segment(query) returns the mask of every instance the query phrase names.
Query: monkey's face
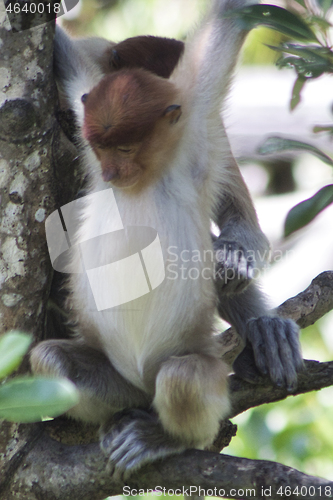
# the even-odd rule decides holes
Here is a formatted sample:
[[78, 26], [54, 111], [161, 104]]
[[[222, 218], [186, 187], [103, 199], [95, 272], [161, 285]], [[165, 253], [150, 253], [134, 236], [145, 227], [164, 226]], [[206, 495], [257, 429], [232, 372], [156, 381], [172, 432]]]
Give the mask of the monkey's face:
[[105, 76], [91, 92], [82, 96], [82, 101], [84, 105], [84, 115], [83, 136], [87, 139], [101, 164], [103, 178], [105, 182], [110, 182], [119, 187], [132, 187], [140, 181], [144, 184], [152, 180], [157, 173], [162, 171], [164, 151], [172, 149], [173, 136], [178, 136], [174, 126], [178, 121], [182, 111], [180, 105], [174, 104], [178, 94], [173, 84], [166, 80], [141, 69], [123, 70], [116, 73]]
[[110, 147], [106, 148], [98, 146], [93, 146], [93, 149], [101, 165], [102, 173], [102, 177], [105, 182], [110, 182], [114, 185], [121, 188], [132, 187], [136, 185], [142, 176], [145, 168], [140, 163], [139, 158], [139, 154], [141, 147], [141, 143], [134, 143], [123, 145]]

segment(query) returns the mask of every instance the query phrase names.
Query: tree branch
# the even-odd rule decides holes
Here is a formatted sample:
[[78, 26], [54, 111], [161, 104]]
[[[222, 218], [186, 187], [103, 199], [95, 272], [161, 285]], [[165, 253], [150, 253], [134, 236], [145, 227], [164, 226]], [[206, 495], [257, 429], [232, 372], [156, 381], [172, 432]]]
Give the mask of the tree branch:
[[305, 290], [294, 297], [287, 300], [277, 308], [277, 311], [280, 316], [293, 319], [302, 329], [313, 324], [328, 312], [333, 309], [333, 271], [325, 271], [318, 275]]
[[279, 388], [264, 380], [262, 385], [253, 385], [240, 379], [233, 374], [230, 378], [230, 390], [232, 409], [231, 418], [245, 411], [250, 408], [265, 404], [282, 400], [289, 396], [294, 396], [305, 393], [318, 390], [333, 385], [333, 361], [322, 363], [315, 361], [306, 360], [304, 372], [298, 374], [298, 385], [296, 390], [291, 393], [284, 388]]
[[[125, 491], [123, 483], [115, 482], [107, 469], [107, 460], [103, 456], [97, 444], [74, 446], [66, 446], [51, 439], [40, 430], [42, 424], [38, 424], [34, 431], [39, 436], [31, 449], [21, 456], [21, 465], [13, 476], [12, 485], [6, 496], [2, 496], [0, 488], [0, 499], [13, 500], [26, 492], [25, 499], [79, 500], [101, 500], [107, 496], [125, 493], [134, 494], [133, 489], [140, 490], [163, 488], [183, 491], [187, 489], [187, 493], [199, 493], [198, 489], [188, 489], [201, 487], [207, 493], [222, 497], [262, 499], [264, 489], [268, 498], [275, 499], [287, 498], [278, 494], [278, 488], [290, 487], [292, 492], [297, 487], [303, 491], [302, 498], [308, 500], [320, 497], [320, 490], [324, 498], [324, 487], [330, 488], [333, 495], [333, 482], [306, 475], [294, 469], [274, 462], [250, 460], [242, 458], [227, 456], [205, 451], [189, 450], [181, 454], [149, 465], [132, 475]], [[299, 500], [300, 496], [295, 493], [287, 497], [291, 499]], [[245, 493], [248, 488], [251, 492]]]
[[[98, 443], [75, 445], [67, 445], [50, 437], [57, 425], [62, 428], [62, 433], [81, 440], [72, 428], [70, 422], [62, 425], [55, 421], [51, 423], [37, 424], [33, 426], [20, 425], [16, 435], [22, 437], [16, 441], [17, 447], [2, 450], [0, 441], [0, 453], [4, 451], [4, 458], [0, 463], [0, 499], [13, 500], [23, 495], [26, 500], [59, 500], [101, 500], [108, 495], [114, 495], [123, 493], [124, 484], [114, 481], [107, 468], [107, 460], [101, 452]], [[183, 454], [150, 464], [131, 476], [128, 489], [154, 489], [159, 486], [169, 489], [200, 487], [206, 490], [212, 489], [215, 496], [228, 497], [239, 499], [250, 496], [255, 499], [269, 498], [279, 500], [286, 497], [299, 500], [301, 491], [301, 497], [308, 500], [328, 496], [326, 488], [331, 488], [330, 493], [333, 494], [333, 482], [303, 474], [296, 470], [274, 462], [250, 460], [205, 451], [189, 450]], [[278, 310], [284, 313], [292, 305], [293, 315], [305, 325], [327, 312], [332, 307], [333, 283], [333, 272], [326, 272], [318, 276], [306, 290], [283, 304]], [[285, 389], [276, 388], [263, 378], [263, 385], [251, 385], [234, 376], [230, 376], [230, 387], [232, 406], [232, 417], [251, 407], [283, 399], [290, 395]], [[314, 361], [305, 361], [306, 369], [299, 376], [298, 389], [291, 395], [295, 395], [333, 385], [333, 362], [321, 363]], [[4, 423], [1, 429], [3, 436], [7, 430], [9, 439], [12, 424]], [[226, 427], [230, 440], [233, 430]], [[297, 303], [301, 308], [297, 314]], [[19, 446], [23, 441], [26, 446]], [[262, 488], [267, 491], [264, 496]], [[188, 491], [193, 494], [199, 491]], [[246, 489], [254, 491], [246, 493]]]

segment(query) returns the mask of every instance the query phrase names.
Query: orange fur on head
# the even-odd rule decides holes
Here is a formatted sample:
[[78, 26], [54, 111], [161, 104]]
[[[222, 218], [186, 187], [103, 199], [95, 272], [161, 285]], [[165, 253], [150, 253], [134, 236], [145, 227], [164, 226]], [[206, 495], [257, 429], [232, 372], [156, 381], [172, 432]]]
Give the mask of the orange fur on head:
[[177, 94], [174, 85], [170, 82], [141, 69], [124, 70], [105, 76], [97, 86], [89, 93], [84, 102], [85, 106], [85, 113], [83, 131], [83, 135], [91, 144], [95, 144], [105, 148], [120, 145], [140, 142], [151, 133], [158, 119], [162, 117], [167, 107], [174, 104]]
[[[135, 185], [141, 178], [141, 184], [147, 184], [154, 177], [153, 173], [160, 171], [164, 159], [163, 155], [166, 148], [169, 152], [174, 140], [175, 133], [171, 131], [172, 125], [177, 122], [181, 114], [181, 106], [176, 104], [178, 94], [175, 85], [167, 80], [141, 69], [124, 70], [105, 76], [91, 92], [81, 97], [84, 104], [84, 117], [83, 134], [90, 144], [101, 164], [103, 181], [107, 182], [111, 181], [119, 187], [129, 187]], [[150, 174], [143, 177], [143, 173]]]

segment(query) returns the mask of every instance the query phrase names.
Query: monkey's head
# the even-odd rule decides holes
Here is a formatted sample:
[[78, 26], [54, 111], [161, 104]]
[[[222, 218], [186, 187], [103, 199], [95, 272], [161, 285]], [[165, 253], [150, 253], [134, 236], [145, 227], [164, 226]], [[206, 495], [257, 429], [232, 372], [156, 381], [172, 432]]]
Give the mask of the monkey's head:
[[126, 68], [143, 68], [163, 78], [169, 78], [177, 64], [184, 51], [184, 42], [178, 40], [152, 36], [136, 36], [138, 37], [129, 38], [119, 43], [112, 46], [107, 52], [106, 64], [104, 68], [105, 73]]
[[118, 72], [105, 76], [91, 92], [82, 96], [82, 101], [84, 105], [84, 118], [83, 135], [87, 139], [101, 164], [103, 178], [105, 182], [111, 181], [116, 187], [131, 187], [140, 181], [146, 183], [163, 169], [163, 160], [173, 147], [177, 139], [177, 131], [175, 126], [181, 114], [181, 108], [177, 101], [177, 90], [171, 82], [141, 69], [119, 70]]

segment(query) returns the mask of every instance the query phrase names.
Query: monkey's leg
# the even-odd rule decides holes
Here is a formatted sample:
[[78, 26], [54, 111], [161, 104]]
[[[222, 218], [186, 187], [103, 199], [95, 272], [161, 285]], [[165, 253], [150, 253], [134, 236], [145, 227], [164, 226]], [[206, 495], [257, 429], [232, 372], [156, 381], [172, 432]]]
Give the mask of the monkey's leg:
[[39, 343], [32, 351], [30, 358], [33, 373], [49, 376], [69, 378], [76, 386], [80, 394], [80, 402], [68, 412], [71, 417], [93, 423], [103, 423], [114, 413], [125, 408], [142, 407], [149, 407], [150, 403], [147, 396], [140, 390], [128, 382], [121, 376], [102, 352], [74, 340], [50, 340]]
[[229, 404], [227, 384], [228, 368], [222, 360], [203, 354], [190, 354], [183, 356], [172, 357], [162, 364], [156, 380], [156, 391], [153, 405], [157, 412], [165, 430], [172, 435], [187, 443], [187, 447], [203, 448], [212, 443], [218, 431], [220, 420], [228, 414], [230, 408]]
[[104, 428], [102, 438], [102, 446], [109, 455], [116, 474], [126, 477], [132, 472], [147, 463], [160, 458], [183, 451], [188, 448], [203, 448], [212, 443], [218, 431], [220, 420], [226, 417], [230, 409], [227, 388], [228, 368], [221, 360], [201, 354], [191, 354], [186, 356], [172, 357], [162, 364], [156, 379], [156, 389], [153, 406], [157, 413], [136, 410], [115, 416]]

